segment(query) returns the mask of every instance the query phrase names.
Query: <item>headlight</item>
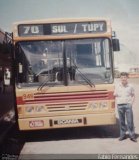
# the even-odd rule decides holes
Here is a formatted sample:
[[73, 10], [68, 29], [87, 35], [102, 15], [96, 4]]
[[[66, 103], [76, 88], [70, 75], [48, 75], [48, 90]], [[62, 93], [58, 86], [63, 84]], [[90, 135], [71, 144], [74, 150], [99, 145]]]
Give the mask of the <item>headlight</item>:
[[44, 110], [46, 109], [42, 106], [37, 106], [36, 108], [35, 106], [35, 111], [38, 112], [46, 111]]
[[34, 107], [32, 106], [27, 106], [25, 110], [27, 110], [25, 111], [30, 113], [34, 111]]
[[101, 109], [108, 109], [108, 105], [107, 102], [100, 102], [100, 106], [99, 104], [100, 108]]
[[92, 110], [98, 109], [98, 103], [94, 102], [90, 102], [89, 104], [89, 108], [94, 109]]
[[45, 111], [45, 110], [44, 106], [28, 106], [25, 108], [26, 112], [31, 113], [31, 112], [36, 113]]
[[90, 102], [88, 106], [88, 108], [92, 109], [93, 110], [107, 109], [108, 109], [108, 103], [104, 101], [105, 102]]

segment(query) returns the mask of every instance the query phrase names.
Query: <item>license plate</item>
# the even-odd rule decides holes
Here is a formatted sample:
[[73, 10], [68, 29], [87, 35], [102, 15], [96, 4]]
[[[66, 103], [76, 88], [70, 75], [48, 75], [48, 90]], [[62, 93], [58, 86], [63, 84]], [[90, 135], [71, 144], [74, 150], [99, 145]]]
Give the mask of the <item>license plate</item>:
[[54, 125], [59, 125], [72, 124], [77, 124], [82, 123], [82, 119], [79, 119], [76, 118], [72, 119], [64, 119], [54, 120]]

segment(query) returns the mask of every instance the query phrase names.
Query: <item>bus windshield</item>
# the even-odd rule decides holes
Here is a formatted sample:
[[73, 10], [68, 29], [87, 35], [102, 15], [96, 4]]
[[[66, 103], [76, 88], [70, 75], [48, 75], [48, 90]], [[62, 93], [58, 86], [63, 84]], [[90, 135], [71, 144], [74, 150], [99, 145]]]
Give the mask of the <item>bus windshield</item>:
[[52, 83], [56, 85], [64, 85], [65, 78], [63, 78], [66, 73], [68, 85], [76, 85], [82, 83], [86, 83], [85, 79], [81, 76], [83, 75], [91, 82], [96, 84], [109, 83], [113, 83], [112, 70], [112, 61], [110, 45], [110, 40], [107, 38], [93, 38], [91, 39], [69, 40], [65, 40], [47, 41], [49, 40], [19, 42], [16, 46], [16, 61], [18, 66], [17, 79], [17, 83], [21, 83], [25, 85], [34, 85], [34, 84], [38, 85], [43, 82], [47, 80], [47, 85], [51, 85]]

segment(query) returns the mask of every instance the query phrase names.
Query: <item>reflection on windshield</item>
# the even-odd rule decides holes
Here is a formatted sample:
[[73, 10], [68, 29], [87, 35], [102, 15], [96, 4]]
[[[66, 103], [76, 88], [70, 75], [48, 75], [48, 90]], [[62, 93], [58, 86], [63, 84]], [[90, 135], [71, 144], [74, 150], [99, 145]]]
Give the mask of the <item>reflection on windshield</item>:
[[[81, 75], [81, 73], [92, 83], [111, 83], [112, 81], [111, 60], [110, 55], [109, 44], [109, 40], [104, 38], [98, 39], [92, 39], [72, 40], [68, 40], [63, 42], [61, 41], [40, 41], [20, 42], [17, 48], [18, 48], [16, 55], [18, 64], [22, 64], [23, 69], [23, 73], [18, 75], [18, 81], [26, 83], [42, 83], [46, 81], [49, 83], [50, 82], [56, 83], [59, 82], [59, 84], [63, 85], [65, 70], [67, 75], [68, 81], [68, 85], [78, 84], [79, 82], [83, 82], [85, 81]], [[77, 72], [75, 65], [77, 66], [80, 72]], [[63, 48], [63, 43], [64, 45], [64, 51]]]

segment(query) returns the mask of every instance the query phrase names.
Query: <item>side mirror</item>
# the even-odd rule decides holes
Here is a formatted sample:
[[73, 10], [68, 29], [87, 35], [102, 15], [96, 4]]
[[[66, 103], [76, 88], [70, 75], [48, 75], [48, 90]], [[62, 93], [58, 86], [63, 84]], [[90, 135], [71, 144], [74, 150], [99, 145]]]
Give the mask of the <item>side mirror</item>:
[[113, 52], [114, 51], [120, 51], [120, 46], [119, 39], [114, 38], [115, 39], [112, 39]]

